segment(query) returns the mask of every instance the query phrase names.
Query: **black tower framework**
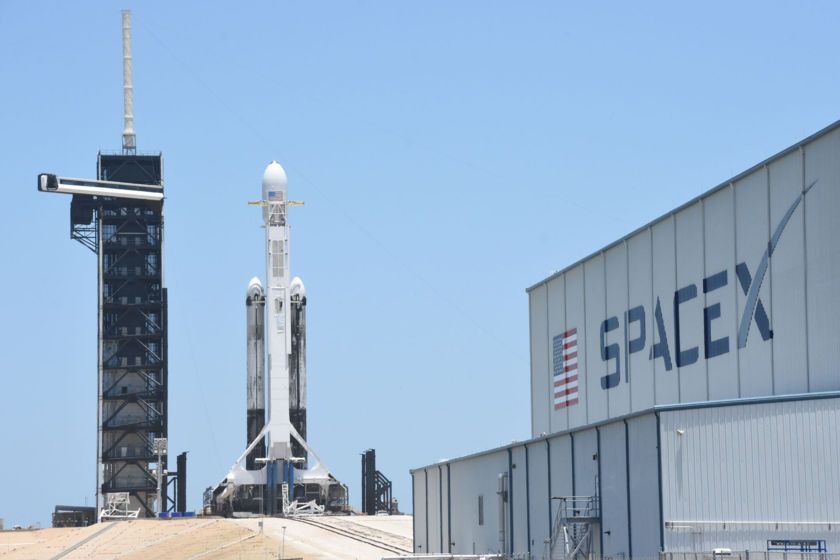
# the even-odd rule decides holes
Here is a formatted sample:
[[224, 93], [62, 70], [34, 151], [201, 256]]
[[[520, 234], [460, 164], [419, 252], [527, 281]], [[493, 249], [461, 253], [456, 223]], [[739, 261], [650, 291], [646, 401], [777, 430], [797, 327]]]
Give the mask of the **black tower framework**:
[[177, 472], [167, 471], [167, 487], [164, 498], [166, 505], [165, 511], [182, 513], [187, 512], [186, 487], [187, 457], [187, 452], [183, 452], [176, 457]]
[[380, 471], [376, 470], [375, 459], [375, 449], [368, 449], [362, 456], [362, 504], [361, 508], [363, 512], [369, 515], [375, 515], [380, 511], [392, 513], [392, 484], [390, 480], [383, 475]]
[[[128, 491], [133, 509], [140, 508], [140, 516], [154, 516], [158, 483], [150, 465], [157, 460], [152, 450], [153, 439], [167, 437], [167, 295], [163, 283], [163, 202], [75, 194], [71, 204], [71, 236], [98, 255], [98, 371], [97, 502], [101, 507], [103, 494]], [[96, 177], [100, 180], [119, 181], [162, 186], [163, 167], [162, 155], [106, 154], [99, 153]], [[166, 456], [158, 467], [166, 468]]]

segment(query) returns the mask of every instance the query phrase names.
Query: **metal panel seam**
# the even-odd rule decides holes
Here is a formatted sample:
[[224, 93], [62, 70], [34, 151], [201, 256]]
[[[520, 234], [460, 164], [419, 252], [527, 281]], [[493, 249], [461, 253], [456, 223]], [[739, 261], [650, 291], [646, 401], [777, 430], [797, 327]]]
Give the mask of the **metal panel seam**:
[[[767, 211], [767, 237], [772, 240], [773, 233], [772, 228], [772, 211], [770, 175], [769, 166], [764, 165]], [[769, 294], [769, 306], [770, 324], [773, 324], [774, 307], [773, 302], [773, 259], [769, 259], [767, 272], [766, 276], [767, 280], [767, 290]], [[775, 364], [775, 338], [769, 339], [770, 347], [770, 394], [776, 395]]]
[[572, 495], [577, 495], [576, 484], [576, 478], [575, 474], [576, 470], [575, 455], [575, 448], [574, 441], [575, 443], [574, 433], [570, 433], [571, 461], [572, 487]]
[[[810, 358], [810, 348], [808, 302], [808, 270], [807, 247], [807, 238], [808, 224], [806, 211], [807, 207], [807, 201], [803, 199], [802, 209], [803, 231], [803, 247], [802, 251], [803, 261], [803, 280], [804, 310], [805, 318], [804, 323], [805, 345], [806, 388], [806, 391], [810, 392], [811, 383]], [[804, 189], [806, 184], [806, 155], [804, 146], [800, 146], [799, 150], [801, 158], [802, 189]]]
[[439, 549], [442, 554], [443, 552], [443, 518], [442, 495], [442, 466], [440, 465], [438, 466], [439, 474], [439, 523], [440, 527], [439, 534], [439, 542], [440, 540]]
[[[651, 309], [654, 309], [655, 302], [654, 285], [654, 250], [653, 231], [652, 227], [648, 227], [650, 261], [650, 303]], [[657, 402], [656, 364], [655, 359], [651, 369], [651, 380], [653, 392], [653, 405], [655, 406]], [[651, 323], [651, 333], [653, 330], [653, 326]], [[653, 317], [650, 321], [654, 321]]]
[[657, 411], [655, 414], [656, 418], [657, 453], [658, 486], [659, 498], [659, 521], [660, 543], [660, 551], [664, 551], [664, 500], [662, 484], [662, 465], [661, 442], [661, 424], [660, 415]]
[[[585, 342], [588, 335], [586, 328], [586, 318], [588, 313], [587, 300], [587, 281], [586, 268], [584, 267], [581, 273], [583, 279], [582, 284], [583, 318], [582, 316], [584, 331], [584, 340]], [[588, 425], [589, 421], [589, 390], [588, 383], [584, 382], [584, 390], [586, 394], [580, 397], [586, 397], [580, 399], [585, 406], [585, 420]], [[584, 346], [583, 358], [584, 368], [584, 372], [588, 372], [588, 348]]]
[[513, 490], [514, 486], [513, 482], [512, 461], [512, 449], [508, 448], [508, 490], [509, 512], [510, 540], [509, 538], [509, 553], [513, 555], [514, 549], [514, 523]]
[[[674, 278], [673, 276], [675, 290], [679, 287], [678, 270], [678, 264], [677, 221], [675, 212], [671, 221], [673, 225], [672, 232], [674, 243]], [[681, 370], [679, 356], [679, 344], [675, 336], [675, 354], [677, 397], [677, 402], [682, 402], [682, 397]], [[679, 333], [679, 324], [674, 324], [675, 333]], [[677, 323], [676, 311], [674, 311], [675, 315], [674, 321]]]
[[[737, 209], [737, 199], [735, 195], [734, 181], [729, 181], [729, 190], [731, 197], [731, 204], [733, 228], [733, 234], [732, 238], [733, 242], [733, 269], [737, 269], [738, 259], [738, 232]], [[742, 394], [741, 387], [741, 360], [736, 353], [735, 363], [737, 387], [737, 396], [740, 398]], [[737, 314], [733, 314], [733, 319], [736, 333], [739, 326], [738, 321]], [[735, 296], [734, 301], [737, 306], [738, 292], [733, 282], [732, 288], [735, 292]]]
[[425, 501], [425, 542], [426, 550], [428, 553], [429, 545], [429, 522], [428, 501], [428, 471], [424, 469], [425, 483], [425, 489], [424, 493]]
[[[705, 199], [701, 199], [700, 203], [701, 225], [702, 255], [702, 273], [704, 279], [708, 276], [706, 260], [707, 256], [706, 223], [706, 210]], [[709, 362], [707, 358], [705, 361], [705, 372], [706, 400], [709, 400], [710, 391], [709, 368]], [[704, 310], [708, 305], [708, 295], [704, 288], [703, 293], [703, 304]]]
[[632, 543], [632, 529], [631, 506], [630, 475], [630, 462], [629, 439], [629, 426], [626, 419], [624, 420], [625, 436], [625, 466], [626, 488], [627, 511], [628, 557], [633, 558]]
[[527, 545], [529, 556], [531, 552], [531, 537], [530, 514], [530, 483], [529, 460], [529, 454], [527, 445], [524, 445], [525, 457], [526, 488], [526, 518], [527, 540]]
[[451, 552], [452, 545], [451, 516], [451, 479], [450, 464], [447, 464], [447, 524], [447, 532], [448, 540], [447, 549], [450, 554]]
[[[564, 332], [568, 327], [568, 284], [566, 275], [563, 278], [563, 326]], [[566, 406], [563, 410], [563, 414], [565, 417], [566, 422], [565, 423], [566, 429], [569, 429], [570, 422], [570, 407]], [[552, 372], [549, 370], [550, 387], [552, 384], [553, 379], [551, 377]], [[549, 413], [551, 415], [552, 402], [550, 400]], [[549, 391], [553, 399], [553, 388]], [[551, 423], [549, 423], [549, 427], [551, 428]]]
[[596, 428], [597, 463], [598, 482], [596, 488], [598, 499], [598, 511], [601, 521], [598, 528], [599, 532], [599, 554], [603, 555], [603, 518], [602, 495], [601, 487], [602, 483], [601, 458], [601, 445], [600, 428]]
[[552, 496], [551, 483], [551, 465], [550, 456], [551, 448], [549, 439], [546, 439], [547, 466], [548, 492], [548, 519], [549, 529], [548, 534], [551, 539], [552, 525], [552, 514], [551, 507], [552, 503], [551, 500]]
[[[624, 244], [625, 276], [626, 298], [626, 308], [629, 310], [631, 304], [630, 287], [631, 282], [630, 275], [630, 262], [629, 245], [625, 239]], [[628, 347], [629, 329], [625, 329], [624, 335], [625, 363], [625, 382], [629, 383], [631, 374], [630, 369], [629, 348]], [[633, 392], [628, 386], [628, 395], [629, 411], [633, 411]]]
[[[412, 516], [416, 516], [417, 512], [415, 490], [415, 484], [414, 473], [410, 473], [412, 477], [411, 493], [412, 507]], [[417, 548], [416, 537], [416, 533], [414, 523], [412, 523], [412, 547], [415, 552]]]

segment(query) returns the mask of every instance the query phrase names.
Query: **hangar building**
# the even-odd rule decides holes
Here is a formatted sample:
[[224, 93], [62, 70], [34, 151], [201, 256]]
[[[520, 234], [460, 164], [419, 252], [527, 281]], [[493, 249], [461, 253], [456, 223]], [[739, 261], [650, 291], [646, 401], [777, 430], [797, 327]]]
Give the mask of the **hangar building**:
[[840, 379], [836, 361], [840, 318], [840, 128], [839, 121], [577, 263], [529, 288], [532, 440], [412, 470], [415, 553], [506, 554], [564, 558], [577, 550], [613, 557], [655, 557], [659, 552], [766, 551], [802, 550], [840, 552]]

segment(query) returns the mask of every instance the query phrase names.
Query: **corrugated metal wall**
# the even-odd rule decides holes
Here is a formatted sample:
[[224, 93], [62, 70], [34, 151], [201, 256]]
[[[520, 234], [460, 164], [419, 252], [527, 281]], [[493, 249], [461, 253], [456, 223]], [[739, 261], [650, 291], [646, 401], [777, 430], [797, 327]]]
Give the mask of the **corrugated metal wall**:
[[[777, 400], [663, 409], [560, 435], [551, 436], [420, 469], [414, 471], [416, 552], [486, 553], [499, 552], [498, 474], [509, 474], [509, 500], [505, 505], [505, 531], [514, 552], [530, 552], [533, 558], [543, 558], [558, 504], [551, 496], [593, 496], [600, 480], [601, 526], [595, 536], [594, 549], [614, 558], [656, 558], [662, 541], [667, 552], [708, 552], [720, 546], [734, 550], [765, 550], [768, 539], [825, 538], [831, 551], [840, 551], [840, 397], [813, 396], [792, 400]], [[479, 495], [483, 501], [483, 513], [479, 514]]]
[[[450, 463], [451, 496], [451, 527], [452, 553], [471, 554], [474, 550], [478, 552], [499, 552], [498, 535], [499, 524], [498, 511], [497, 481], [498, 473], [508, 472], [508, 458], [506, 450], [499, 450], [492, 453], [469, 459]], [[434, 544], [430, 543], [429, 552], [441, 552]], [[479, 496], [483, 505], [483, 512], [479, 513]], [[414, 477], [423, 476], [422, 471], [415, 471]], [[484, 524], [479, 524], [481, 516]]]
[[413, 531], [414, 549], [416, 553], [420, 553], [425, 552], [428, 540], [426, 532], [428, 512], [428, 506], [426, 502], [426, 490], [427, 478], [425, 470], [414, 474], [412, 481], [413, 513]]
[[428, 547], [426, 551], [440, 551], [445, 550], [442, 546], [442, 541], [444, 517], [440, 515], [441, 511], [442, 498], [441, 486], [440, 467], [426, 469], [427, 483], [427, 490], [426, 501], [429, 512], [429, 522], [427, 531], [428, 537]]
[[[555, 433], [648, 409], [654, 405], [834, 390], [840, 390], [840, 376], [836, 375], [834, 348], [840, 320], [840, 292], [835, 288], [840, 262], [840, 158], [840, 130], [836, 124], [826, 132], [765, 163], [529, 290], [531, 344], [532, 436]], [[563, 351], [558, 352], [556, 336], [577, 328], [578, 403], [555, 406], [553, 384]], [[764, 273], [761, 264], [772, 240], [777, 240]], [[811, 186], [806, 195], [797, 203], [804, 188]]]
[[[653, 412], [627, 421], [621, 420], [597, 427], [516, 445], [412, 471], [415, 488], [415, 550], [419, 552], [442, 552], [464, 554], [497, 552], [499, 548], [498, 474], [508, 473], [508, 501], [505, 505], [505, 531], [514, 553], [530, 552], [533, 558], [543, 558], [559, 504], [552, 496], [595, 496], [599, 479], [603, 513], [603, 536], [598, 532], [594, 539], [595, 551], [600, 550], [602, 538], [604, 553], [614, 556], [637, 554], [653, 557], [659, 545], [659, 529], [658, 466], [656, 458], [656, 420]], [[451, 510], [441, 506], [449, 493]], [[447, 469], [451, 487], [445, 486]], [[479, 496], [483, 505], [483, 513], [479, 514]]]
[[628, 449], [626, 443], [626, 425], [622, 422], [610, 424], [599, 430], [600, 434], [601, 488], [602, 530], [603, 553], [609, 556], [624, 555], [629, 557], [629, 531], [627, 469]]
[[532, 554], [536, 557], [541, 557], [545, 547], [544, 541], [550, 538], [549, 511], [549, 504], [546, 498], [551, 495], [548, 488], [549, 479], [548, 470], [548, 446], [545, 441], [527, 444], [529, 476], [529, 518], [530, 522], [529, 533]]
[[526, 552], [530, 550], [528, 504], [530, 498], [527, 494], [529, 478], [526, 467], [525, 450], [524, 446], [516, 446], [509, 449], [510, 457], [510, 476], [511, 482], [509, 486], [510, 494], [510, 501], [508, 510], [512, 515], [514, 523], [509, 523], [513, 530], [513, 552]]
[[649, 414], [627, 420], [629, 455], [630, 520], [632, 557], [638, 560], [657, 558], [661, 540], [661, 528], [659, 484], [658, 470], [659, 465], [656, 415]]
[[768, 538], [822, 538], [827, 540], [830, 552], [840, 550], [840, 434], [840, 399], [817, 399], [661, 412], [662, 474], [666, 548], [670, 551], [710, 550], [715, 547], [728, 547], [734, 550], [765, 550]]

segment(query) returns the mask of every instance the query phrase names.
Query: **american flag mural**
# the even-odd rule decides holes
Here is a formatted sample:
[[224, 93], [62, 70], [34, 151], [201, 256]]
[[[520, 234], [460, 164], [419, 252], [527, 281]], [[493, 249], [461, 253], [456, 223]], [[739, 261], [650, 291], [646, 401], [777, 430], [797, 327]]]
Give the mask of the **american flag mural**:
[[577, 329], [573, 328], [553, 338], [553, 383], [554, 409], [558, 410], [578, 403], [578, 362], [577, 339]]
[[281, 191], [269, 191], [269, 202], [282, 202], [283, 200], [283, 192]]

